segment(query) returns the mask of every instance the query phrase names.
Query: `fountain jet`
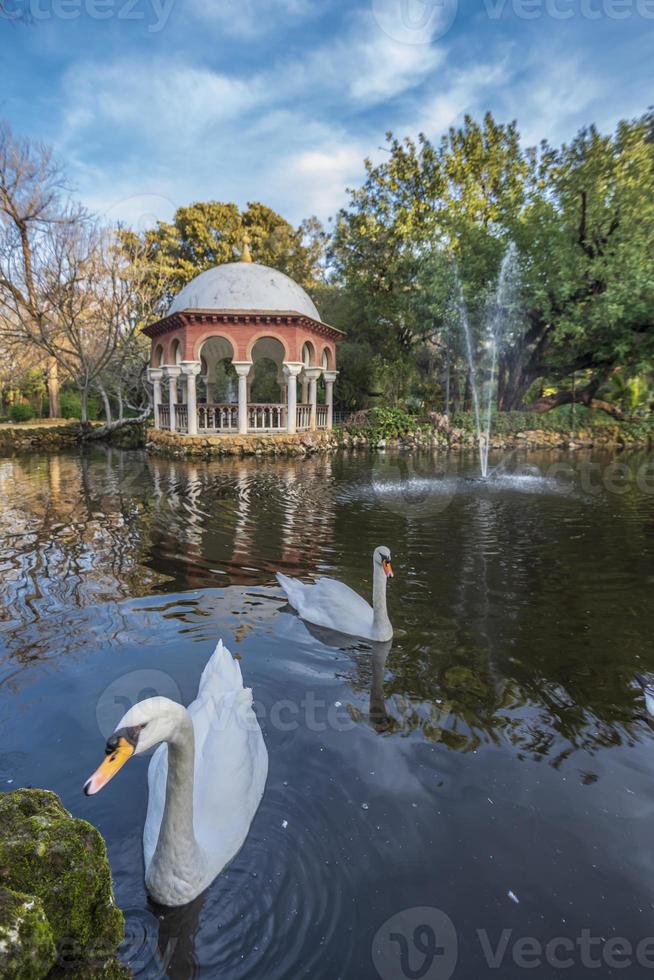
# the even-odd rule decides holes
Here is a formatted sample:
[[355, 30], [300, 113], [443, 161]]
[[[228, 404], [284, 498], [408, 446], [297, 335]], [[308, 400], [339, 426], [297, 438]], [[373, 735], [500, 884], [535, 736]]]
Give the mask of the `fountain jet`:
[[457, 304], [459, 319], [465, 338], [480, 461], [481, 475], [484, 480], [488, 477], [488, 463], [493, 406], [497, 400], [498, 373], [497, 368], [501, 345], [510, 317], [511, 302], [517, 279], [517, 254], [515, 246], [512, 242], [508, 247], [502, 262], [495, 294], [484, 323], [482, 369], [478, 371], [468, 313], [459, 276], [456, 274]]

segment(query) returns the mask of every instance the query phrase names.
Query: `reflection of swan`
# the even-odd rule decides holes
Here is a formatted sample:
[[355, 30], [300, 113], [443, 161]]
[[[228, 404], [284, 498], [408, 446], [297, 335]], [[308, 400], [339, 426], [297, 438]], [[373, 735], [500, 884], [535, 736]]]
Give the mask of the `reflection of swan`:
[[278, 573], [277, 578], [288, 598], [289, 602], [297, 611], [301, 617], [311, 623], [343, 633], [383, 642], [392, 639], [393, 629], [387, 613], [386, 590], [386, 579], [393, 576], [390, 551], [385, 547], [378, 547], [373, 554], [373, 602], [372, 606], [350, 588], [337, 580], [322, 578], [310, 585]]
[[393, 723], [393, 718], [387, 713], [384, 691], [384, 676], [386, 664], [392, 645], [390, 641], [374, 645], [372, 653], [372, 677], [370, 693], [370, 704], [369, 713], [370, 721], [375, 730], [380, 734], [391, 730]]
[[643, 690], [647, 710], [650, 716], [654, 717], [654, 679], [650, 676], [645, 676], [641, 674], [636, 674], [635, 678]]
[[160, 971], [157, 975], [172, 980], [191, 980], [201, 974], [196, 949], [196, 938], [199, 927], [199, 919], [205, 899], [205, 895], [200, 895], [192, 903], [176, 909], [153, 908], [159, 924], [158, 946], [156, 964]]
[[161, 696], [141, 702], [128, 711], [107, 743], [107, 758], [84, 786], [87, 796], [99, 792], [133, 754], [141, 754], [164, 741], [151, 760], [148, 773], [149, 799], [144, 834], [145, 880], [152, 899], [163, 905], [176, 907], [188, 903], [200, 894], [241, 849], [262, 796], [268, 770], [268, 757], [260, 728], [252, 707], [252, 691], [244, 688], [239, 665], [220, 642], [202, 675], [198, 697], [187, 709]]

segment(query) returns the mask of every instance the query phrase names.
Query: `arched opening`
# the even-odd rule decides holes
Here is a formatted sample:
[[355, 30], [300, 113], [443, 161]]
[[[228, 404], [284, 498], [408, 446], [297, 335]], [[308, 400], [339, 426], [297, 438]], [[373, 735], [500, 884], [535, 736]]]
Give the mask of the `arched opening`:
[[250, 392], [249, 401], [255, 404], [265, 404], [278, 403], [283, 400], [285, 389], [283, 374], [283, 365], [285, 357], [285, 349], [281, 342], [273, 337], [262, 337], [252, 346], [251, 355], [253, 365], [248, 379]]
[[153, 354], [152, 365], [155, 368], [160, 368], [164, 363], [164, 349], [162, 344], [158, 344], [155, 349]]
[[325, 347], [322, 353], [321, 364], [323, 370], [333, 370], [333, 359], [331, 350], [327, 347]]
[[173, 341], [171, 349], [172, 359], [172, 364], [179, 366], [182, 361], [182, 350], [180, 342], [177, 339]]
[[219, 336], [213, 336], [205, 340], [200, 351], [201, 374], [198, 380], [198, 399], [200, 403], [213, 404], [232, 404], [238, 401], [238, 379], [232, 364], [234, 353], [232, 345], [226, 338]]
[[303, 346], [301, 360], [305, 367], [310, 367], [316, 365], [316, 353], [315, 348], [312, 342], [306, 341]]

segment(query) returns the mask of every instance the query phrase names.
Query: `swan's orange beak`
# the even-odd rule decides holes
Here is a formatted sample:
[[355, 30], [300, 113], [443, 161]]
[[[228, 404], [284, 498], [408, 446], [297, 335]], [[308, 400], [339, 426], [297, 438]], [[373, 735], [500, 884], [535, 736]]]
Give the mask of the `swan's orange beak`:
[[94, 795], [110, 781], [135, 752], [135, 745], [130, 743], [124, 736], [120, 736], [113, 745], [111, 739], [108, 744], [106, 758], [84, 785], [84, 793], [88, 796]]
[[387, 559], [382, 559], [382, 565], [385, 575], [389, 578], [394, 577], [394, 573], [392, 568], [391, 561]]

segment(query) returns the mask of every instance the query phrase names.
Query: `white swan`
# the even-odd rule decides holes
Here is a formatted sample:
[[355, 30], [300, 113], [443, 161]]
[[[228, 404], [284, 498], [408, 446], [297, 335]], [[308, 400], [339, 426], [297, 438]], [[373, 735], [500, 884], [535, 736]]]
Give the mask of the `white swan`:
[[152, 898], [161, 905], [176, 907], [189, 903], [205, 889], [242, 847], [263, 794], [268, 768], [268, 754], [252, 704], [252, 691], [244, 688], [240, 667], [220, 641], [202, 674], [197, 699], [187, 708], [160, 696], [140, 702], [128, 711], [107, 743], [107, 758], [83, 786], [87, 796], [97, 793], [133, 755], [142, 754], [162, 742], [152, 758], [148, 771], [149, 797], [143, 840], [146, 885]]
[[373, 555], [373, 602], [372, 606], [352, 589], [337, 580], [321, 578], [312, 584], [306, 584], [277, 572], [277, 579], [287, 596], [290, 604], [296, 609], [300, 617], [311, 623], [343, 633], [382, 642], [390, 640], [393, 635], [393, 629], [388, 616], [386, 596], [387, 579], [393, 576], [390, 550], [383, 546], [377, 548]]

